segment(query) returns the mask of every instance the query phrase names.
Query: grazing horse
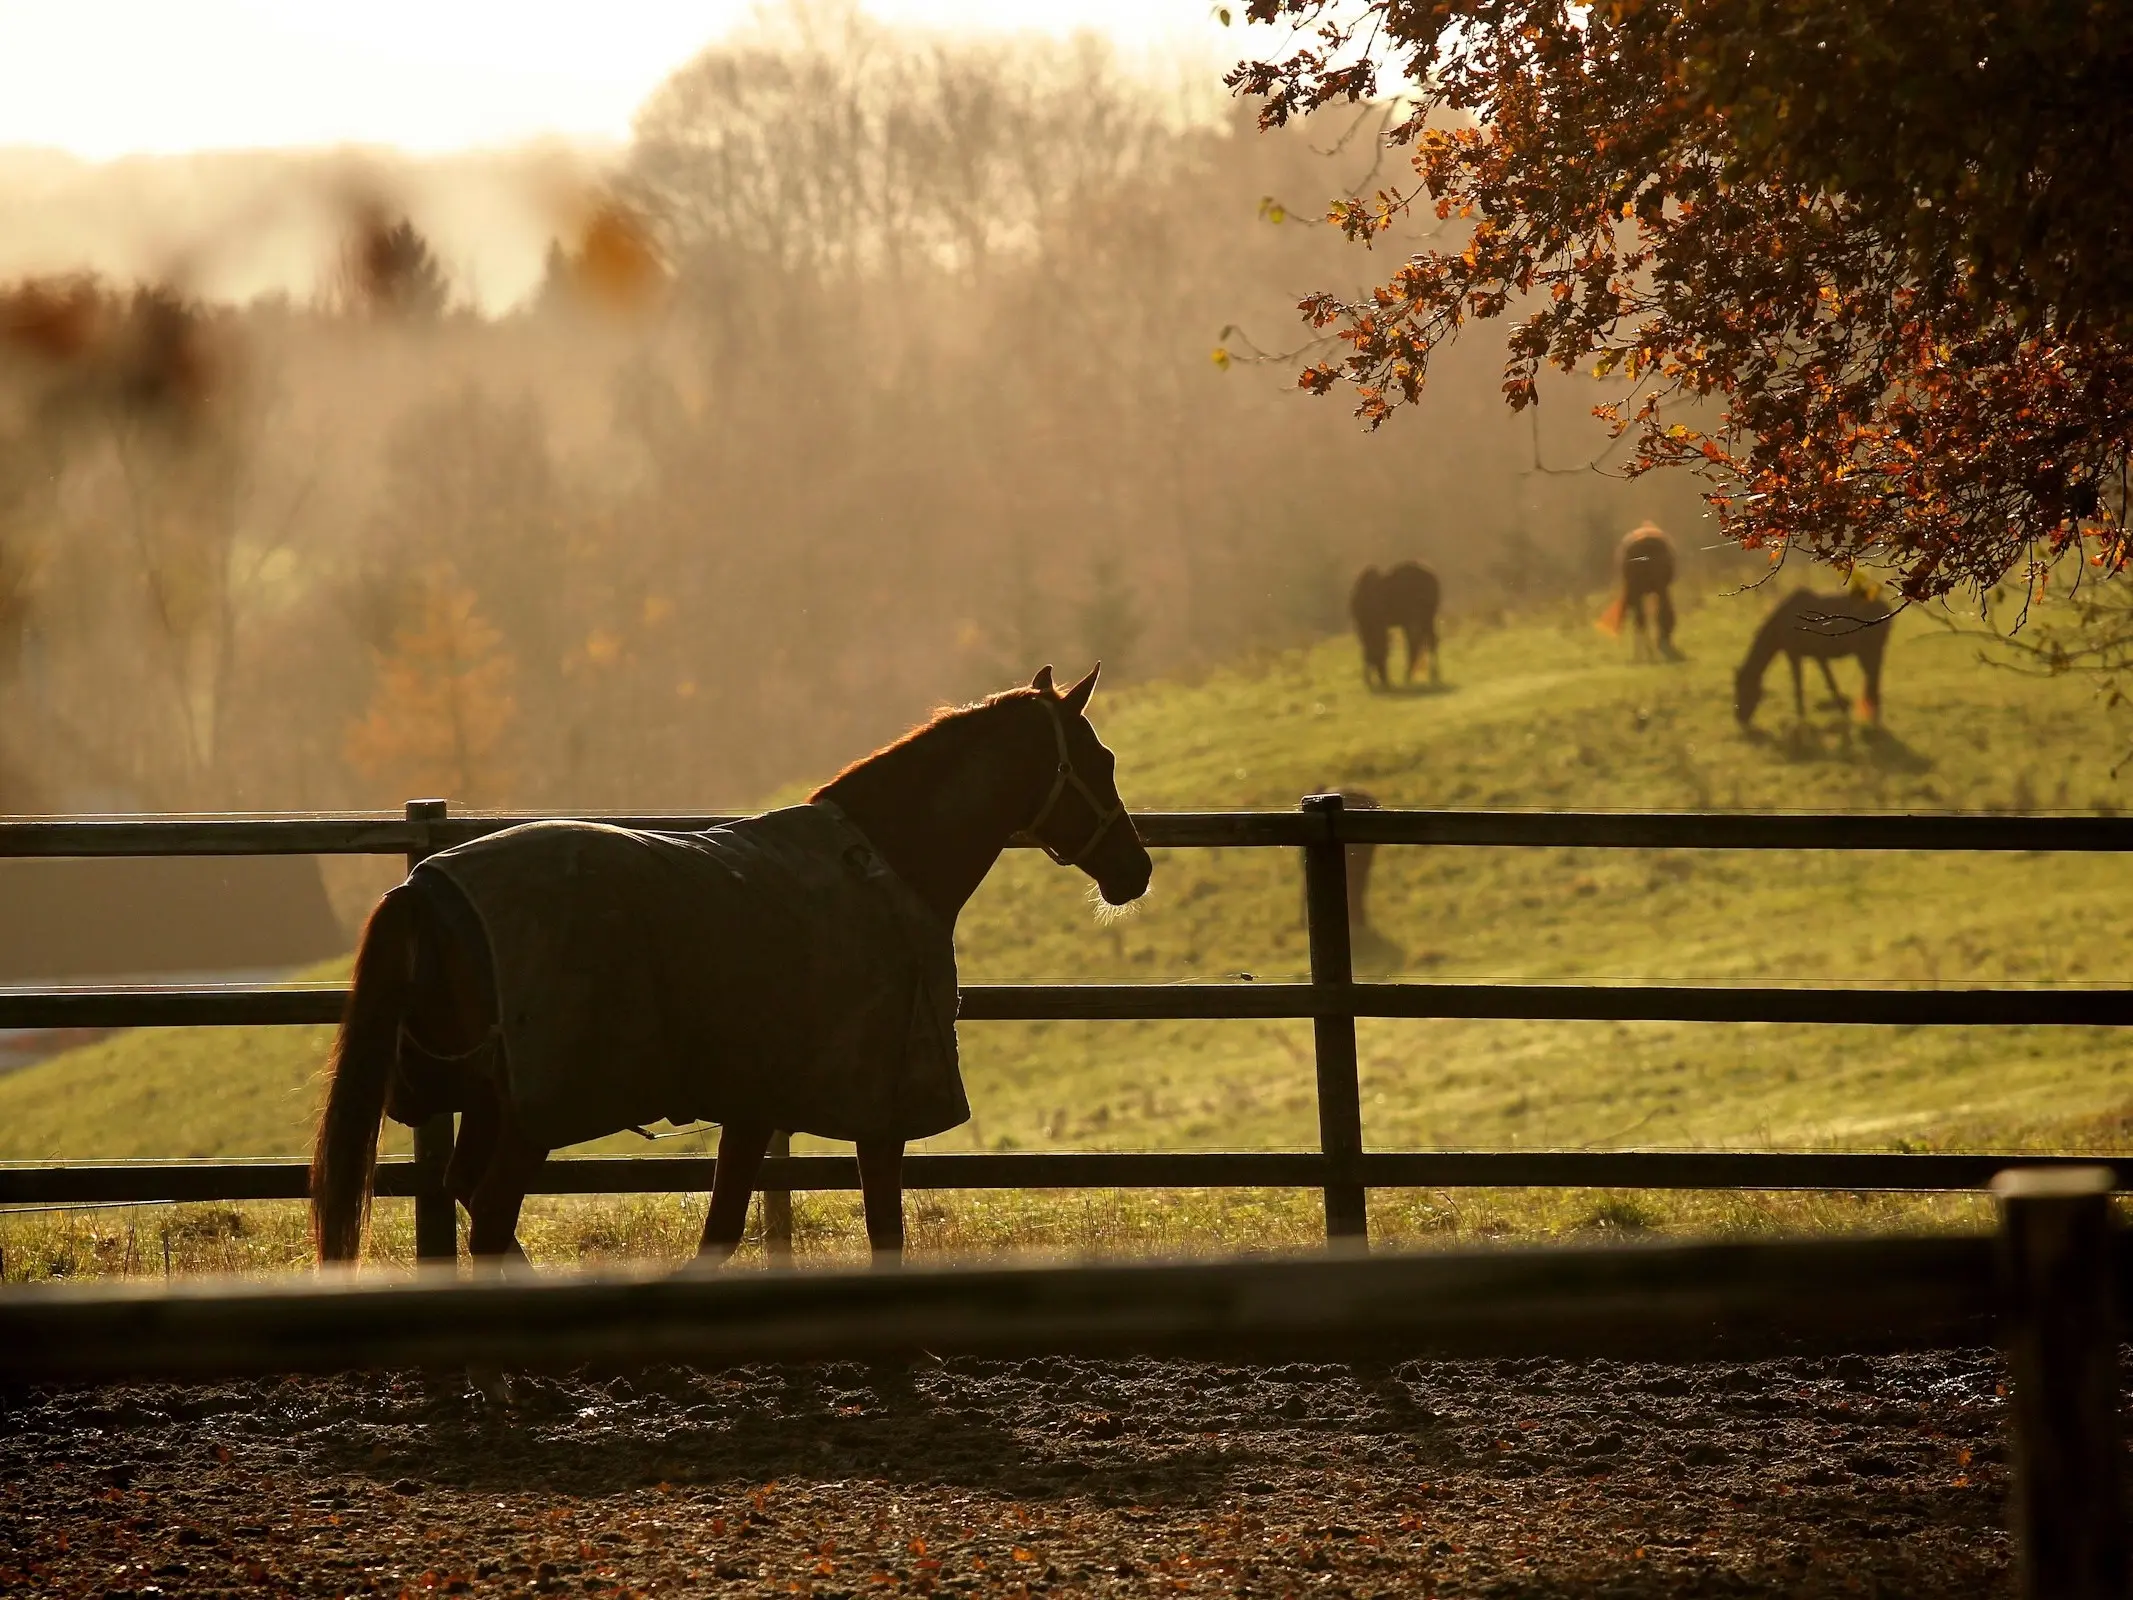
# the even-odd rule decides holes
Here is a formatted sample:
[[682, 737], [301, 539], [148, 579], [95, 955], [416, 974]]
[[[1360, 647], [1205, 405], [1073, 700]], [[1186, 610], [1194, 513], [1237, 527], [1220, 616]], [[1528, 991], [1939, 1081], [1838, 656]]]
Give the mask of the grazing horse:
[[1856, 656], [1864, 672], [1864, 687], [1857, 710], [1879, 723], [1882, 663], [1889, 635], [1890, 609], [1879, 600], [1849, 591], [1832, 595], [1801, 588], [1784, 597], [1761, 625], [1736, 675], [1735, 712], [1742, 727], [1749, 727], [1762, 696], [1765, 675], [1772, 660], [1781, 653], [1788, 658], [1795, 692], [1796, 714], [1805, 715], [1802, 659], [1813, 659], [1822, 672], [1835, 705], [1847, 704], [1830, 668], [1832, 659]]
[[[1618, 636], [1626, 613], [1634, 625], [1636, 659], [1649, 659], [1652, 654], [1652, 633], [1656, 632], [1658, 656], [1668, 660], [1682, 659], [1672, 640], [1676, 617], [1669, 590], [1676, 575], [1675, 553], [1671, 541], [1655, 524], [1646, 523], [1625, 536], [1618, 549], [1618, 594], [1596, 625], [1611, 637]], [[1653, 614], [1648, 625], [1645, 604], [1648, 598], [1654, 602]]]
[[1388, 668], [1391, 631], [1397, 626], [1406, 644], [1405, 682], [1412, 683], [1419, 658], [1427, 652], [1431, 683], [1440, 682], [1436, 619], [1440, 598], [1440, 584], [1433, 571], [1411, 560], [1382, 573], [1375, 566], [1366, 568], [1357, 578], [1351, 592], [1350, 611], [1362, 649], [1366, 683], [1375, 688], [1390, 688]]
[[380, 901], [363, 931], [310, 1169], [313, 1237], [321, 1261], [351, 1261], [361, 1248], [382, 1116], [413, 1124], [444, 1111], [462, 1114], [446, 1182], [468, 1213], [476, 1257], [524, 1256], [515, 1236], [522, 1201], [550, 1149], [656, 1119], [718, 1121], [722, 1133], [699, 1256], [721, 1261], [734, 1250], [774, 1127], [856, 1141], [868, 1236], [878, 1262], [901, 1257], [903, 1144], [968, 1118], [952, 1036], [956, 993], [951, 931], [961, 909], [1011, 840], [1032, 843], [1091, 878], [1105, 901], [1120, 906], [1144, 894], [1153, 868], [1115, 788], [1115, 760], [1084, 715], [1098, 672], [1060, 693], [1047, 666], [1028, 685], [949, 712], [845, 770], [802, 805], [698, 834], [651, 834], [587, 823], [533, 823], [431, 857]]
[[[1352, 959], [1359, 968], [1390, 970], [1401, 961], [1404, 952], [1370, 922], [1368, 896], [1376, 845], [1366, 842], [1346, 845], [1345, 859]], [[1338, 793], [1348, 811], [1381, 809], [1377, 797], [1357, 787], [1319, 785], [1310, 794]], [[1304, 894], [1303, 915], [1309, 920], [1308, 890]]]

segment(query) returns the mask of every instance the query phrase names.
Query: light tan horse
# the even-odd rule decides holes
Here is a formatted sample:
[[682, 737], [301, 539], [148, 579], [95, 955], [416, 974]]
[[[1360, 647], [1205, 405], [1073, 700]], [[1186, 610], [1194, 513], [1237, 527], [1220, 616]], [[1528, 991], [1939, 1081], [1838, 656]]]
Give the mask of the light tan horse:
[[[1682, 659], [1673, 642], [1676, 615], [1669, 592], [1676, 575], [1676, 558], [1671, 540], [1655, 524], [1645, 523], [1625, 536], [1618, 549], [1618, 594], [1595, 626], [1611, 637], [1618, 637], [1626, 614], [1635, 627], [1635, 653], [1638, 660], [1652, 659], [1654, 632], [1658, 657], [1669, 660]], [[1653, 601], [1653, 616], [1647, 621], [1646, 600]]]

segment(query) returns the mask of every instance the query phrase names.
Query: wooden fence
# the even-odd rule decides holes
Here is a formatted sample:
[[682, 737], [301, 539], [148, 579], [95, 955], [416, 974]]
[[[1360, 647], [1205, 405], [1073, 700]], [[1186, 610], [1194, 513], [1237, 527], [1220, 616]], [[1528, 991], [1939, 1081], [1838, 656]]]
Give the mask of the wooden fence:
[[151, 1378], [189, 1380], [356, 1368], [514, 1369], [677, 1361], [704, 1364], [932, 1356], [1161, 1355], [1256, 1361], [1484, 1356], [1727, 1358], [2003, 1344], [2009, 1353], [2016, 1528], [2025, 1596], [2088, 1600], [2124, 1596], [2128, 1554], [2122, 1506], [2116, 1334], [2128, 1280], [2125, 1241], [2110, 1228], [2110, 1173], [2093, 1169], [2002, 1174], [2000, 1236], [1805, 1241], [1366, 1256], [1344, 1249], [1316, 1258], [1147, 1265], [821, 1272], [518, 1275], [465, 1284], [439, 1266], [402, 1283], [349, 1274], [234, 1283], [113, 1282], [0, 1289], [0, 1385]]
[[[905, 1178], [912, 1188], [1189, 1187], [1312, 1187], [1322, 1191], [1329, 1237], [1362, 1237], [1371, 1187], [1563, 1185], [1662, 1188], [1940, 1190], [1982, 1188], [2010, 1157], [1990, 1155], [1652, 1151], [1365, 1151], [1355, 1038], [1357, 1018], [1455, 1018], [1915, 1025], [2123, 1025], [2133, 1022], [2133, 989], [1433, 982], [1357, 983], [1352, 969], [1344, 847], [1353, 844], [1453, 847], [2122, 853], [2133, 850], [2133, 819], [2112, 817], [1894, 816], [1344, 810], [1337, 796], [1312, 796], [1295, 812], [1144, 813], [1133, 820], [1151, 848], [1291, 848], [1303, 854], [1309, 942], [1309, 982], [975, 985], [962, 990], [962, 1020], [1309, 1018], [1313, 1023], [1319, 1142], [1317, 1152], [1183, 1152], [911, 1156]], [[416, 801], [399, 817], [63, 819], [0, 822], [0, 856], [384, 854], [416, 862], [436, 851], [531, 818], [450, 815], [443, 801]], [[0, 993], [0, 1027], [116, 1027], [335, 1023], [346, 995], [335, 988], [146, 987]], [[44, 1163], [0, 1167], [0, 1205], [301, 1198], [306, 1174], [301, 1162]], [[418, 1256], [439, 1260], [456, 1254], [454, 1210], [442, 1182], [453, 1129], [445, 1117], [417, 1129], [413, 1161], [380, 1163], [379, 1193], [415, 1198]], [[709, 1156], [551, 1160], [537, 1188], [542, 1192], [706, 1191], [712, 1182]], [[763, 1179], [772, 1190], [857, 1188], [856, 1164], [847, 1156], [773, 1157]], [[730, 820], [716, 815], [603, 818], [633, 827], [685, 832]], [[2133, 1186], [2133, 1157], [2111, 1164], [2119, 1187]]]

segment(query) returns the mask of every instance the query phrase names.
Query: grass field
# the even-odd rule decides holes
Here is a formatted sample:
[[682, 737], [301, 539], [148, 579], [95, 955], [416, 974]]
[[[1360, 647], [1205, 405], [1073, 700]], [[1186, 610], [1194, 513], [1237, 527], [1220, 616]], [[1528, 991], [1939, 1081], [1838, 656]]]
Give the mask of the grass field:
[[[1369, 695], [1346, 639], [1240, 666], [1192, 684], [1152, 684], [1098, 699], [1096, 723], [1120, 756], [1120, 788], [1135, 808], [1285, 807], [1322, 785], [1362, 786], [1387, 805], [2015, 811], [2116, 810], [2121, 731], [2081, 681], [2026, 678], [1980, 662], [1976, 646], [1907, 617], [1890, 647], [1884, 731], [1815, 704], [1796, 722], [1779, 665], [1754, 737], [1733, 725], [1731, 672], [1765, 598], [1710, 599], [1685, 612], [1682, 665], [1640, 666], [1589, 626], [1594, 605], [1448, 631], [1441, 692]], [[1384, 973], [1424, 977], [1916, 982], [2122, 982], [2133, 963], [2133, 864], [2099, 858], [1421, 849], [1380, 850], [1370, 899]], [[2114, 1146], [2129, 1096], [2116, 1042], [2105, 1030], [1364, 1022], [1365, 1139], [1373, 1146]], [[967, 1024], [961, 1034], [974, 1118], [931, 1149], [1296, 1148], [1315, 1141], [1307, 1024]], [[305, 1144], [326, 1030], [162, 1030], [122, 1036], [0, 1079], [0, 1159], [296, 1154]], [[1154, 892], [1137, 916], [1099, 923], [1077, 878], [1026, 852], [1010, 856], [966, 913], [959, 936], [966, 979], [1296, 977], [1304, 967], [1299, 866], [1289, 851], [1159, 852]], [[916, 1231], [946, 1250], [997, 1246], [1165, 1248], [1206, 1235], [1282, 1240], [1310, 1233], [1309, 1196], [1154, 1201], [929, 1199]], [[1880, 1216], [1879, 1202], [1423, 1195], [1378, 1197], [1377, 1224], [1396, 1235], [1655, 1225], [1742, 1227]], [[598, 1227], [583, 1204], [554, 1202], [557, 1237]], [[1920, 1221], [1968, 1215], [1963, 1201], [1911, 1207]], [[661, 1205], [637, 1205], [633, 1236], [652, 1241]], [[809, 1215], [841, 1218], [843, 1201], [823, 1199]], [[646, 1148], [628, 1134], [603, 1149]]]

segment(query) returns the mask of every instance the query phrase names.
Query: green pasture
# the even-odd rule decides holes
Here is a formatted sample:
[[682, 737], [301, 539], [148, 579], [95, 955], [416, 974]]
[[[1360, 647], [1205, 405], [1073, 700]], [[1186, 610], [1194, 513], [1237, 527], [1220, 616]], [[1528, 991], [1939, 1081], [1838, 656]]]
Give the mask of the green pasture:
[[[1980, 661], [1978, 645], [1917, 618], [1898, 619], [1887, 666], [1885, 728], [1872, 731], [1814, 693], [1800, 722], [1780, 663], [1752, 737], [1733, 724], [1732, 672], [1765, 597], [1691, 603], [1682, 620], [1683, 664], [1641, 665], [1589, 624], [1598, 602], [1494, 625], [1452, 623], [1440, 690], [1369, 694], [1346, 639], [1236, 665], [1197, 682], [1148, 684], [1098, 698], [1095, 721], [1119, 755], [1121, 791], [1135, 808], [1286, 807], [1320, 786], [1362, 787], [1387, 805], [2095, 812], [2121, 805], [2124, 733], [2082, 680], [2026, 677]], [[1388, 848], [1379, 852], [1369, 901], [1377, 972], [1418, 978], [2121, 983], [2133, 968], [2133, 863], [2085, 857], [1786, 854]], [[1361, 1033], [1366, 1141], [1374, 1147], [2111, 1145], [2128, 1101], [2118, 1042], [2103, 1030], [1364, 1022]], [[1295, 1148], [1315, 1141], [1307, 1023], [966, 1024], [961, 1043], [975, 1117], [934, 1149]], [[1299, 865], [1291, 851], [1161, 851], [1151, 897], [1130, 917], [1099, 917], [1079, 878], [1026, 851], [1010, 855], [965, 914], [960, 941], [965, 979], [1193, 981], [1300, 976], [1305, 966]], [[305, 1147], [328, 1030], [145, 1030], [0, 1077], [0, 1158], [293, 1155]], [[1594, 1199], [1381, 1197], [1380, 1216], [1396, 1232], [1585, 1227]], [[1159, 1220], [1052, 1227], [1027, 1198], [941, 1202], [965, 1246], [1016, 1233], [1044, 1244], [1172, 1242]], [[1310, 1225], [1306, 1197], [1265, 1197], [1250, 1232], [1276, 1241]], [[1637, 1226], [1692, 1219], [1683, 1201], [1621, 1200]], [[1165, 1205], [1214, 1229], [1236, 1210], [1212, 1201]], [[647, 1149], [628, 1134], [602, 1148]]]

